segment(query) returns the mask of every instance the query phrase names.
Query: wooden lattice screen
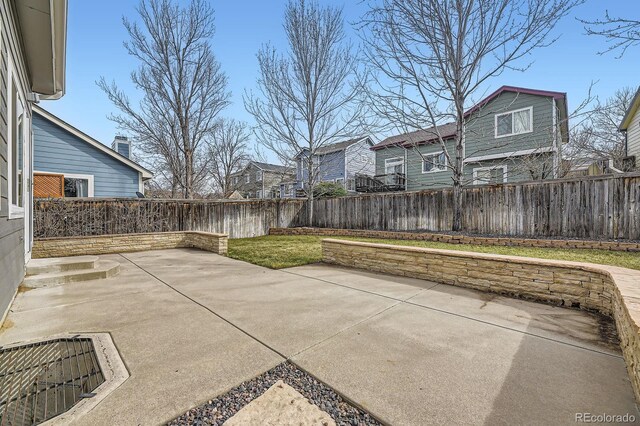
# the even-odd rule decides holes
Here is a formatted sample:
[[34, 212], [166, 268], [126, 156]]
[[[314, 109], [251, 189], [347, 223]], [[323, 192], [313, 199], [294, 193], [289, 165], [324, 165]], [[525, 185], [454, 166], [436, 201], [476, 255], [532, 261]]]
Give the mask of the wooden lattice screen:
[[34, 173], [34, 198], [58, 198], [64, 196], [64, 176], [57, 174]]

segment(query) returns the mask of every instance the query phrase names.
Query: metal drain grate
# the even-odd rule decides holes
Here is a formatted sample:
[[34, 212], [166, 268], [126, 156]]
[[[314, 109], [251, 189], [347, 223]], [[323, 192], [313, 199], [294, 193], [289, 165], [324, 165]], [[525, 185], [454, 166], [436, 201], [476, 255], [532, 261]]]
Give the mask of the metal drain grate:
[[50, 419], [70, 409], [81, 399], [93, 396], [92, 391], [105, 381], [97, 359], [92, 339], [74, 337], [39, 342], [15, 347], [0, 349], [0, 426], [36, 425]]

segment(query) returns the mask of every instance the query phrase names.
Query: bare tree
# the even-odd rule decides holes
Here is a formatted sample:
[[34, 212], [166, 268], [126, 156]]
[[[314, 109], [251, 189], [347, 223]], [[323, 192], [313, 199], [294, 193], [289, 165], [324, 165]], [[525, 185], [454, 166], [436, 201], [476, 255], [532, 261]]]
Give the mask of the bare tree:
[[250, 136], [250, 131], [245, 123], [230, 119], [232, 120], [222, 120], [212, 133], [209, 143], [210, 172], [215, 185], [223, 197], [227, 197], [232, 191], [231, 174], [238, 171], [242, 167], [249, 161], [250, 157], [248, 149], [248, 143]]
[[133, 135], [144, 152], [159, 159], [156, 163], [168, 169], [173, 189], [180, 188], [185, 198], [193, 198], [195, 190], [206, 178], [206, 159], [203, 142], [205, 138], [214, 128], [217, 115], [228, 104], [227, 77], [222, 71], [211, 49], [210, 40], [214, 33], [214, 15], [212, 9], [205, 0], [193, 0], [184, 8], [171, 0], [142, 0], [137, 9], [142, 24], [122, 19], [130, 38], [124, 45], [128, 53], [140, 62], [139, 68], [131, 73], [132, 82], [141, 93], [142, 99], [137, 105], [131, 102], [128, 95], [113, 82], [108, 84], [103, 76], [97, 83], [122, 114], [109, 116], [122, 129]]
[[309, 199], [310, 212], [313, 211], [313, 189], [318, 177], [318, 150], [349, 135], [361, 117], [362, 107], [357, 101], [360, 91], [355, 77], [358, 66], [358, 58], [352, 46], [345, 41], [344, 25], [342, 10], [334, 7], [320, 7], [315, 0], [292, 0], [286, 6], [284, 26], [289, 46], [288, 52], [284, 55], [280, 54], [271, 45], [266, 45], [257, 53], [260, 70], [257, 94], [249, 93], [245, 95], [245, 107], [256, 119], [256, 133], [258, 141], [278, 156], [284, 165], [296, 158], [304, 163], [304, 189]]
[[579, 125], [572, 129], [572, 136], [569, 148], [571, 156], [579, 156], [597, 159], [612, 159], [616, 166], [621, 166], [626, 153], [625, 146], [625, 135], [619, 131], [619, 127], [627, 111], [630, 107], [636, 90], [628, 86], [618, 90], [604, 102], [596, 102], [595, 106], [586, 114], [585, 118]]
[[628, 48], [640, 45], [640, 20], [634, 19], [611, 17], [607, 10], [604, 19], [592, 20], [587, 20], [579, 19], [585, 26], [585, 30], [588, 35], [594, 35], [604, 38], [609, 46], [604, 50], [597, 53], [602, 54], [609, 52], [619, 51], [618, 58], [622, 57], [626, 52]]
[[[453, 172], [454, 211], [453, 230], [461, 230], [462, 191], [465, 151], [465, 111], [474, 97], [488, 80], [499, 75], [506, 69], [527, 69], [528, 63], [516, 68], [519, 61], [524, 59], [536, 49], [553, 43], [550, 33], [560, 19], [582, 0], [387, 0], [371, 1], [369, 11], [362, 20], [363, 34], [369, 62], [382, 73], [374, 77], [378, 83], [372, 101], [379, 114], [403, 129], [422, 130], [432, 128]], [[436, 126], [447, 122], [454, 122], [456, 129], [451, 153]]]

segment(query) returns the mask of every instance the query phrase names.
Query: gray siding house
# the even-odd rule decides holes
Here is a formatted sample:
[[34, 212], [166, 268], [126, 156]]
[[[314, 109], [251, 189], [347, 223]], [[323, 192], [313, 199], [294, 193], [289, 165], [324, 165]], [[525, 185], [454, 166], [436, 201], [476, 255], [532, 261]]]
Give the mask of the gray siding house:
[[[568, 141], [567, 105], [565, 93], [504, 86], [466, 112], [466, 128], [464, 154], [464, 185], [492, 184], [555, 178], [559, 171], [562, 145]], [[385, 139], [372, 148], [376, 154], [376, 178], [391, 188], [411, 191], [452, 186], [452, 172], [439, 142], [438, 134], [442, 137], [452, 158], [455, 154], [454, 141], [456, 129], [453, 122], [436, 127], [395, 136]]]
[[32, 175], [31, 129], [32, 111], [32, 102], [38, 99], [57, 99], [63, 96], [65, 87], [65, 73], [67, 0], [0, 0], [0, 96], [0, 325], [4, 320], [9, 306], [25, 274], [25, 265], [31, 256], [32, 238], [31, 221], [32, 191], [31, 187]]
[[625, 152], [630, 165], [629, 169], [635, 169], [640, 168], [640, 87], [634, 97], [628, 110], [625, 115], [622, 122], [619, 127], [620, 131], [624, 132], [625, 136]]
[[[137, 192], [144, 193], [144, 181], [153, 177], [152, 173], [130, 159], [130, 145], [125, 137], [117, 137], [113, 145], [120, 153], [104, 145], [40, 107], [34, 106], [33, 113], [35, 194], [41, 197], [51, 196], [80, 197], [136, 197]], [[59, 177], [64, 186], [64, 194], [49, 194], [39, 178], [45, 176], [52, 178]]]
[[[375, 145], [369, 136], [352, 139], [318, 148], [312, 159], [311, 167], [316, 176], [314, 180], [316, 183], [325, 182], [333, 182], [343, 185], [348, 192], [356, 192], [355, 183], [356, 175], [373, 175], [375, 171], [375, 154], [370, 149]], [[309, 168], [309, 157], [308, 150], [304, 150], [295, 157], [296, 167], [296, 179], [292, 186], [296, 190], [304, 190]], [[294, 196], [291, 191], [289, 196]]]
[[294, 169], [284, 166], [254, 161], [250, 161], [242, 170], [231, 175], [231, 190], [245, 198], [256, 198], [260, 199], [269, 198], [280, 198], [280, 187], [281, 183], [293, 180], [294, 174]]

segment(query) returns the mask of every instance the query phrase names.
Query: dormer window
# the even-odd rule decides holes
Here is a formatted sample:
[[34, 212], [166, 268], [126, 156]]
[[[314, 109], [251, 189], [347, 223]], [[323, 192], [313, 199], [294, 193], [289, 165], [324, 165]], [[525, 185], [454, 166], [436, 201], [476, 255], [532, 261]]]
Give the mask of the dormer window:
[[533, 107], [525, 108], [495, 115], [495, 137], [497, 138], [515, 135], [532, 132], [532, 115]]

